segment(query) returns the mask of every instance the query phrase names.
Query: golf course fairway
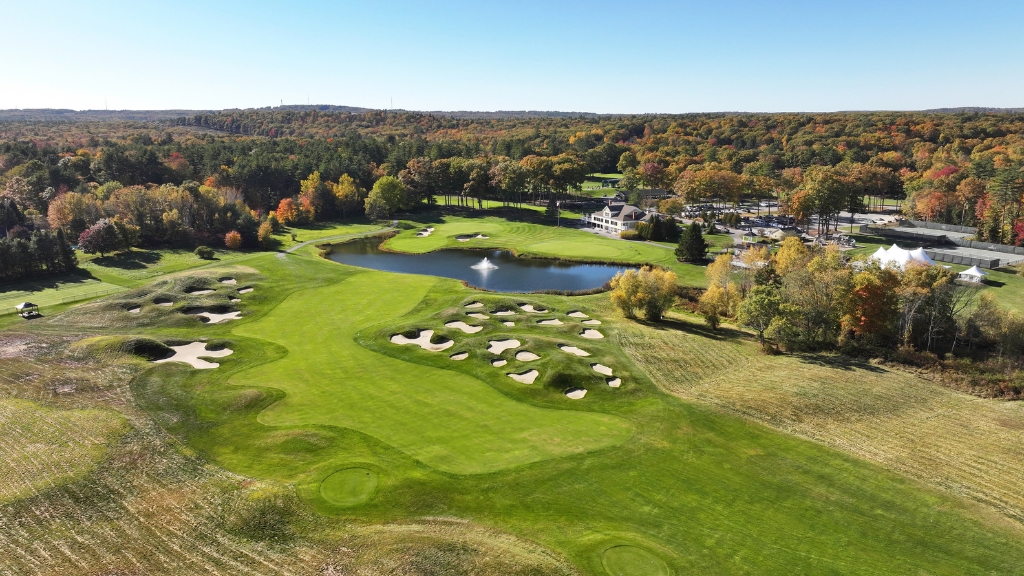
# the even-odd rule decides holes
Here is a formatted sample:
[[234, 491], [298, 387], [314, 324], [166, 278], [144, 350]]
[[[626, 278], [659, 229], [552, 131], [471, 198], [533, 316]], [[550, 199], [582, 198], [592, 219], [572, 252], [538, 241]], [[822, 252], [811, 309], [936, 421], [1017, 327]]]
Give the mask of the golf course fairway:
[[[234, 376], [231, 384], [273, 386], [285, 392], [287, 397], [260, 413], [259, 421], [269, 426], [328, 425], [354, 429], [374, 437], [439, 470], [463, 474], [491, 472], [531, 462], [602, 448], [623, 442], [632, 432], [628, 422], [615, 416], [537, 408], [509, 399], [480, 380], [454, 372], [423, 366], [411, 371], [408, 363], [369, 351], [354, 342], [354, 333], [370, 325], [396, 319], [416, 306], [439, 280], [429, 277], [363, 272], [332, 286], [294, 293], [261, 320], [235, 329], [236, 334], [264, 338], [290, 350], [286, 358]], [[315, 326], [315, 342], [310, 343], [310, 326]]]
[[[240, 284], [255, 286], [240, 302], [241, 320], [188, 328], [170, 308], [149, 307], [157, 323], [143, 332], [157, 339], [206, 337], [235, 351], [211, 371], [173, 363], [154, 365], [132, 382], [133, 395], [161, 426], [206, 459], [239, 474], [293, 486], [295, 495], [324, 522], [374, 524], [442, 518], [483, 525], [539, 544], [588, 575], [627, 574], [741, 574], [1023, 574], [1024, 549], [1014, 531], [993, 522], [970, 503], [838, 451], [660, 391], [622, 350], [625, 321], [610, 308], [607, 294], [571, 297], [535, 294], [495, 294], [467, 288], [452, 280], [364, 270], [303, 254], [267, 255], [245, 261], [253, 272], [232, 272]], [[391, 342], [392, 335], [430, 329], [456, 343], [439, 352]], [[507, 374], [538, 370], [536, 383], [519, 383]], [[521, 343], [498, 353], [486, 352], [489, 341]], [[622, 384], [613, 388], [596, 366], [610, 368]], [[573, 385], [587, 389], [586, 396], [575, 400], [564, 394]], [[579, 332], [593, 326], [605, 338], [585, 340]], [[470, 334], [446, 324], [458, 322], [483, 328]], [[586, 350], [586, 358], [565, 352], [561, 345]], [[670, 322], [651, 328], [678, 332]], [[601, 323], [586, 326], [580, 313]]]

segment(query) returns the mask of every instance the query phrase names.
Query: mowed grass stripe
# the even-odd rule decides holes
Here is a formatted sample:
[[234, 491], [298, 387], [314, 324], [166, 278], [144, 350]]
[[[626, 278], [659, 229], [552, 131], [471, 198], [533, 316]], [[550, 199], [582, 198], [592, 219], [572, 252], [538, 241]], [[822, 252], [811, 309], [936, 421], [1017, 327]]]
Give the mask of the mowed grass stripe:
[[287, 397], [259, 414], [259, 422], [272, 426], [329, 425], [354, 429], [372, 436], [439, 470], [466, 474], [491, 472], [527, 463], [593, 450], [621, 443], [632, 433], [627, 421], [610, 415], [543, 409], [513, 401], [472, 376], [443, 369], [414, 365], [370, 351], [353, 342], [354, 334], [362, 328], [397, 318], [414, 308], [436, 282], [436, 278], [365, 271], [335, 285], [294, 293], [259, 321], [236, 328], [236, 334], [269, 340], [290, 350], [285, 358], [232, 377], [232, 385], [278, 387]]
[[812, 438], [943, 489], [988, 504], [1005, 515], [1024, 523], [1024, 497], [1019, 484], [1024, 475], [1024, 455], [1019, 448], [1024, 428], [1024, 403], [987, 400], [962, 394], [902, 372], [865, 365], [844, 365], [841, 359], [829, 366], [827, 357], [765, 356], [757, 352], [757, 343], [748, 338], [696, 338], [686, 331], [702, 329], [682, 319], [675, 330], [657, 330], [639, 324], [631, 325], [623, 339], [624, 348], [662, 388], [678, 396], [699, 401], [751, 418], [788, 432]]

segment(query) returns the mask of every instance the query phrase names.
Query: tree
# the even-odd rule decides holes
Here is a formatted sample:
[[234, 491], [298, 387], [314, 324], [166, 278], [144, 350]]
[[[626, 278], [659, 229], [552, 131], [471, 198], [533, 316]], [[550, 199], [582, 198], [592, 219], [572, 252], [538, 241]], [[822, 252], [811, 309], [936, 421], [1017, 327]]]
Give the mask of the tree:
[[226, 234], [224, 239], [225, 245], [228, 249], [233, 250], [240, 250], [242, 246], [243, 242], [242, 235], [238, 231], [232, 230]]
[[704, 240], [700, 224], [693, 222], [685, 228], [680, 235], [677, 247], [675, 251], [676, 258], [681, 261], [688, 262], [700, 262], [705, 260], [710, 245]]
[[295, 202], [292, 198], [284, 198], [279, 203], [275, 214], [279, 221], [286, 226], [298, 221], [299, 215], [298, 208]]
[[795, 236], [791, 236], [783, 240], [779, 249], [773, 257], [774, 265], [775, 269], [779, 276], [785, 276], [793, 271], [803, 267], [811, 259], [811, 255], [810, 251], [800, 238]]
[[374, 219], [382, 219], [387, 218], [402, 208], [405, 202], [405, 187], [397, 178], [390, 176], [384, 176], [375, 183], [365, 202], [366, 215]]
[[759, 342], [763, 350], [767, 349], [765, 338], [765, 332], [779, 313], [782, 302], [778, 289], [771, 286], [756, 286], [750, 290], [747, 296], [740, 304], [737, 311], [737, 319], [741, 325], [754, 329], [758, 334]]
[[321, 180], [320, 171], [314, 171], [305, 179], [300, 182], [299, 205], [310, 222], [328, 217], [333, 213], [334, 205], [334, 198], [332, 194]]
[[347, 174], [343, 174], [333, 188], [336, 209], [340, 213], [343, 218], [356, 214], [363, 209], [366, 196], [366, 191], [358, 186], [354, 179]]
[[261, 246], [268, 247], [273, 243], [273, 236], [274, 229], [272, 224], [268, 221], [264, 221], [259, 226], [257, 233], [257, 239]]
[[92, 226], [83, 231], [78, 240], [78, 244], [82, 251], [88, 254], [99, 253], [103, 256], [107, 253], [115, 251], [122, 246], [122, 239], [111, 219], [101, 219]]
[[645, 266], [638, 270], [632, 269], [616, 274], [611, 281], [612, 290], [610, 296], [612, 302], [628, 318], [635, 318], [638, 311], [642, 310], [647, 320], [658, 321], [675, 300], [676, 290], [676, 275], [670, 271]]

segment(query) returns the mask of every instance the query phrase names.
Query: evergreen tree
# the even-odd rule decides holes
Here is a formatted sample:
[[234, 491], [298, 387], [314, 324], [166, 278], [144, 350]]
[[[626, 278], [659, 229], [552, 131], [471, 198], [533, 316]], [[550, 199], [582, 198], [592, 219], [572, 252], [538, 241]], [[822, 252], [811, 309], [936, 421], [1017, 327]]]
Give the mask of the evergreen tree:
[[69, 271], [77, 267], [77, 257], [73, 250], [64, 233], [63, 229], [58, 228], [56, 235], [57, 248], [59, 252], [63, 271]]
[[675, 255], [680, 261], [691, 262], [696, 262], [703, 261], [706, 257], [709, 247], [708, 243], [704, 240], [700, 225], [694, 221], [690, 226], [684, 229], [679, 238], [678, 246], [675, 251]]

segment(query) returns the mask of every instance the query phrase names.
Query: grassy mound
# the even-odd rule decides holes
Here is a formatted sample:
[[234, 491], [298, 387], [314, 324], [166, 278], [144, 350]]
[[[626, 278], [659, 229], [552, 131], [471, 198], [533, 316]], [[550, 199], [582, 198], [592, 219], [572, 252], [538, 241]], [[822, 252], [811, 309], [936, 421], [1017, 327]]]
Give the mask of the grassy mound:
[[602, 564], [609, 576], [669, 576], [671, 572], [666, 564], [656, 556], [641, 548], [627, 545], [611, 547], [602, 554]]

